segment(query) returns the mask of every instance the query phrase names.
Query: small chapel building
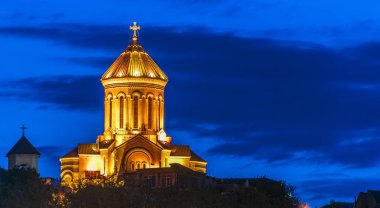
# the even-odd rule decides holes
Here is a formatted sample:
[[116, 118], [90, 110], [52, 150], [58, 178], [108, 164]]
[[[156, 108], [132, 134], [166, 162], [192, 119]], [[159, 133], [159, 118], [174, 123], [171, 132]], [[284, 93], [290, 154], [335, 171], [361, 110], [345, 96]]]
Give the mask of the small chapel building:
[[38, 171], [38, 160], [40, 156], [39, 152], [31, 143], [26, 137], [25, 134], [25, 126], [22, 126], [22, 136], [18, 141], [10, 150], [6, 155], [8, 159], [8, 169], [32, 169], [36, 170], [37, 173]]
[[166, 134], [165, 129], [164, 107], [165, 103], [164, 94], [168, 78], [138, 42], [137, 31], [141, 28], [135, 24], [129, 28], [133, 31], [133, 36], [129, 46], [116, 60], [101, 77], [101, 82], [104, 88], [104, 133], [98, 136], [94, 143], [79, 144], [60, 159], [61, 165], [61, 181], [69, 183], [85, 178], [117, 176], [123, 176], [139, 172], [148, 174], [165, 173], [169, 170], [191, 171], [197, 176], [201, 174], [205, 175], [207, 162], [198, 155], [187, 145], [176, 145], [172, 142], [172, 138]]

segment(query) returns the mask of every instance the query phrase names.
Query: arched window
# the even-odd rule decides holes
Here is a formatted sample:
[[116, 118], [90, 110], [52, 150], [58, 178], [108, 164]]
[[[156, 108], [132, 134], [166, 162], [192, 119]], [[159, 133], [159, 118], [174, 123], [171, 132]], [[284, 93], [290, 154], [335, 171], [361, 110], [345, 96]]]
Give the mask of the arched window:
[[112, 125], [112, 100], [113, 100], [111, 96], [109, 99], [109, 126], [111, 129]]
[[133, 112], [134, 110], [133, 114], [134, 112], [133, 119], [133, 125], [136, 130], [138, 127], [138, 97], [136, 96], [134, 96], [133, 103]]
[[152, 102], [153, 104], [152, 100], [152, 97], [149, 97], [148, 100], [148, 129], [152, 129]]
[[137, 169], [140, 169], [140, 163], [137, 164]]
[[122, 95], [119, 100], [120, 104], [120, 116], [119, 114], [120, 118], [120, 122], [119, 126], [120, 128], [124, 128], [124, 98]]
[[134, 171], [135, 169], [134, 164], [135, 163], [131, 162], [131, 171]]

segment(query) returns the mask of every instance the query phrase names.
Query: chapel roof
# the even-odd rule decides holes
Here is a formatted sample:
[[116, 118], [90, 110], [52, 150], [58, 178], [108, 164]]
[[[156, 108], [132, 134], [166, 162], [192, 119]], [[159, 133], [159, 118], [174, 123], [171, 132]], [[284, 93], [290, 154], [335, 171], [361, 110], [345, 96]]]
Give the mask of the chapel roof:
[[78, 154], [99, 154], [99, 150], [98, 152], [96, 143], [86, 143], [84, 144], [79, 144], [78, 147]]
[[204, 159], [194, 152], [190, 150], [191, 154], [191, 156], [190, 161], [205, 162], [206, 162]]
[[134, 31], [134, 35], [130, 44], [125, 51], [121, 53], [121, 54], [102, 76], [101, 80], [104, 80], [116, 78], [146, 78], [167, 81], [168, 79], [164, 72], [160, 68], [153, 60], [143, 48], [139, 43], [137, 39], [136, 31], [140, 29], [140, 27], [136, 26], [136, 22], [134, 22], [134, 25], [129, 28]]
[[99, 149], [105, 149], [110, 148], [108, 147], [114, 143], [114, 141], [112, 140], [105, 140], [101, 142], [99, 142]]
[[170, 156], [177, 156], [181, 157], [185, 156], [186, 157], [190, 157], [190, 161], [202, 162], [206, 162], [204, 159], [194, 152], [192, 151], [188, 145], [172, 145], [171, 143], [167, 143], [160, 141], [157, 142], [165, 149], [167, 149], [171, 150]]
[[41, 155], [40, 154], [38, 151], [30, 142], [25, 136], [24, 134], [18, 141], [11, 149], [7, 154], [6, 156], [20, 154]]
[[172, 145], [171, 152], [170, 156], [191, 156], [191, 152], [189, 146], [185, 145]]
[[75, 148], [73, 149], [62, 157], [60, 158], [72, 158], [79, 157], [78, 152], [78, 148]]

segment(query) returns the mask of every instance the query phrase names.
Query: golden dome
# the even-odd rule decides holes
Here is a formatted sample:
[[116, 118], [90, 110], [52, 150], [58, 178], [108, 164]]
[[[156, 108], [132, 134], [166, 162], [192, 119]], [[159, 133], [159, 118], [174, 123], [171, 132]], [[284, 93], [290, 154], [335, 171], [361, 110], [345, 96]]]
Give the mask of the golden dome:
[[109, 79], [122, 78], [146, 78], [155, 79], [168, 82], [168, 79], [166, 75], [146, 52], [138, 42], [137, 39], [136, 32], [139, 28], [136, 24], [130, 28], [134, 31], [134, 33], [131, 44], [127, 48], [116, 60], [108, 69], [103, 75], [101, 79], [104, 81]]

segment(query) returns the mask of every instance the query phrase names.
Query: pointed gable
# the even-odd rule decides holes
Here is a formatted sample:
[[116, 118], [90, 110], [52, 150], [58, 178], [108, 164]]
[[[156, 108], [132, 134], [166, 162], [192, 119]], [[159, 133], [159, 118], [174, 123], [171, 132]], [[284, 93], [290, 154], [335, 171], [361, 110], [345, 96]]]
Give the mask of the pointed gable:
[[19, 141], [15, 144], [7, 154], [7, 157], [11, 155], [22, 154], [40, 155], [40, 153], [38, 151], [30, 142], [25, 136], [22, 136]]
[[116, 149], [120, 149], [122, 148], [127, 149], [131, 149], [137, 147], [142, 147], [153, 150], [160, 151], [163, 149], [159, 143], [157, 144], [154, 143], [145, 137], [141, 135], [136, 135], [136, 136], [130, 139], [116, 148]]

